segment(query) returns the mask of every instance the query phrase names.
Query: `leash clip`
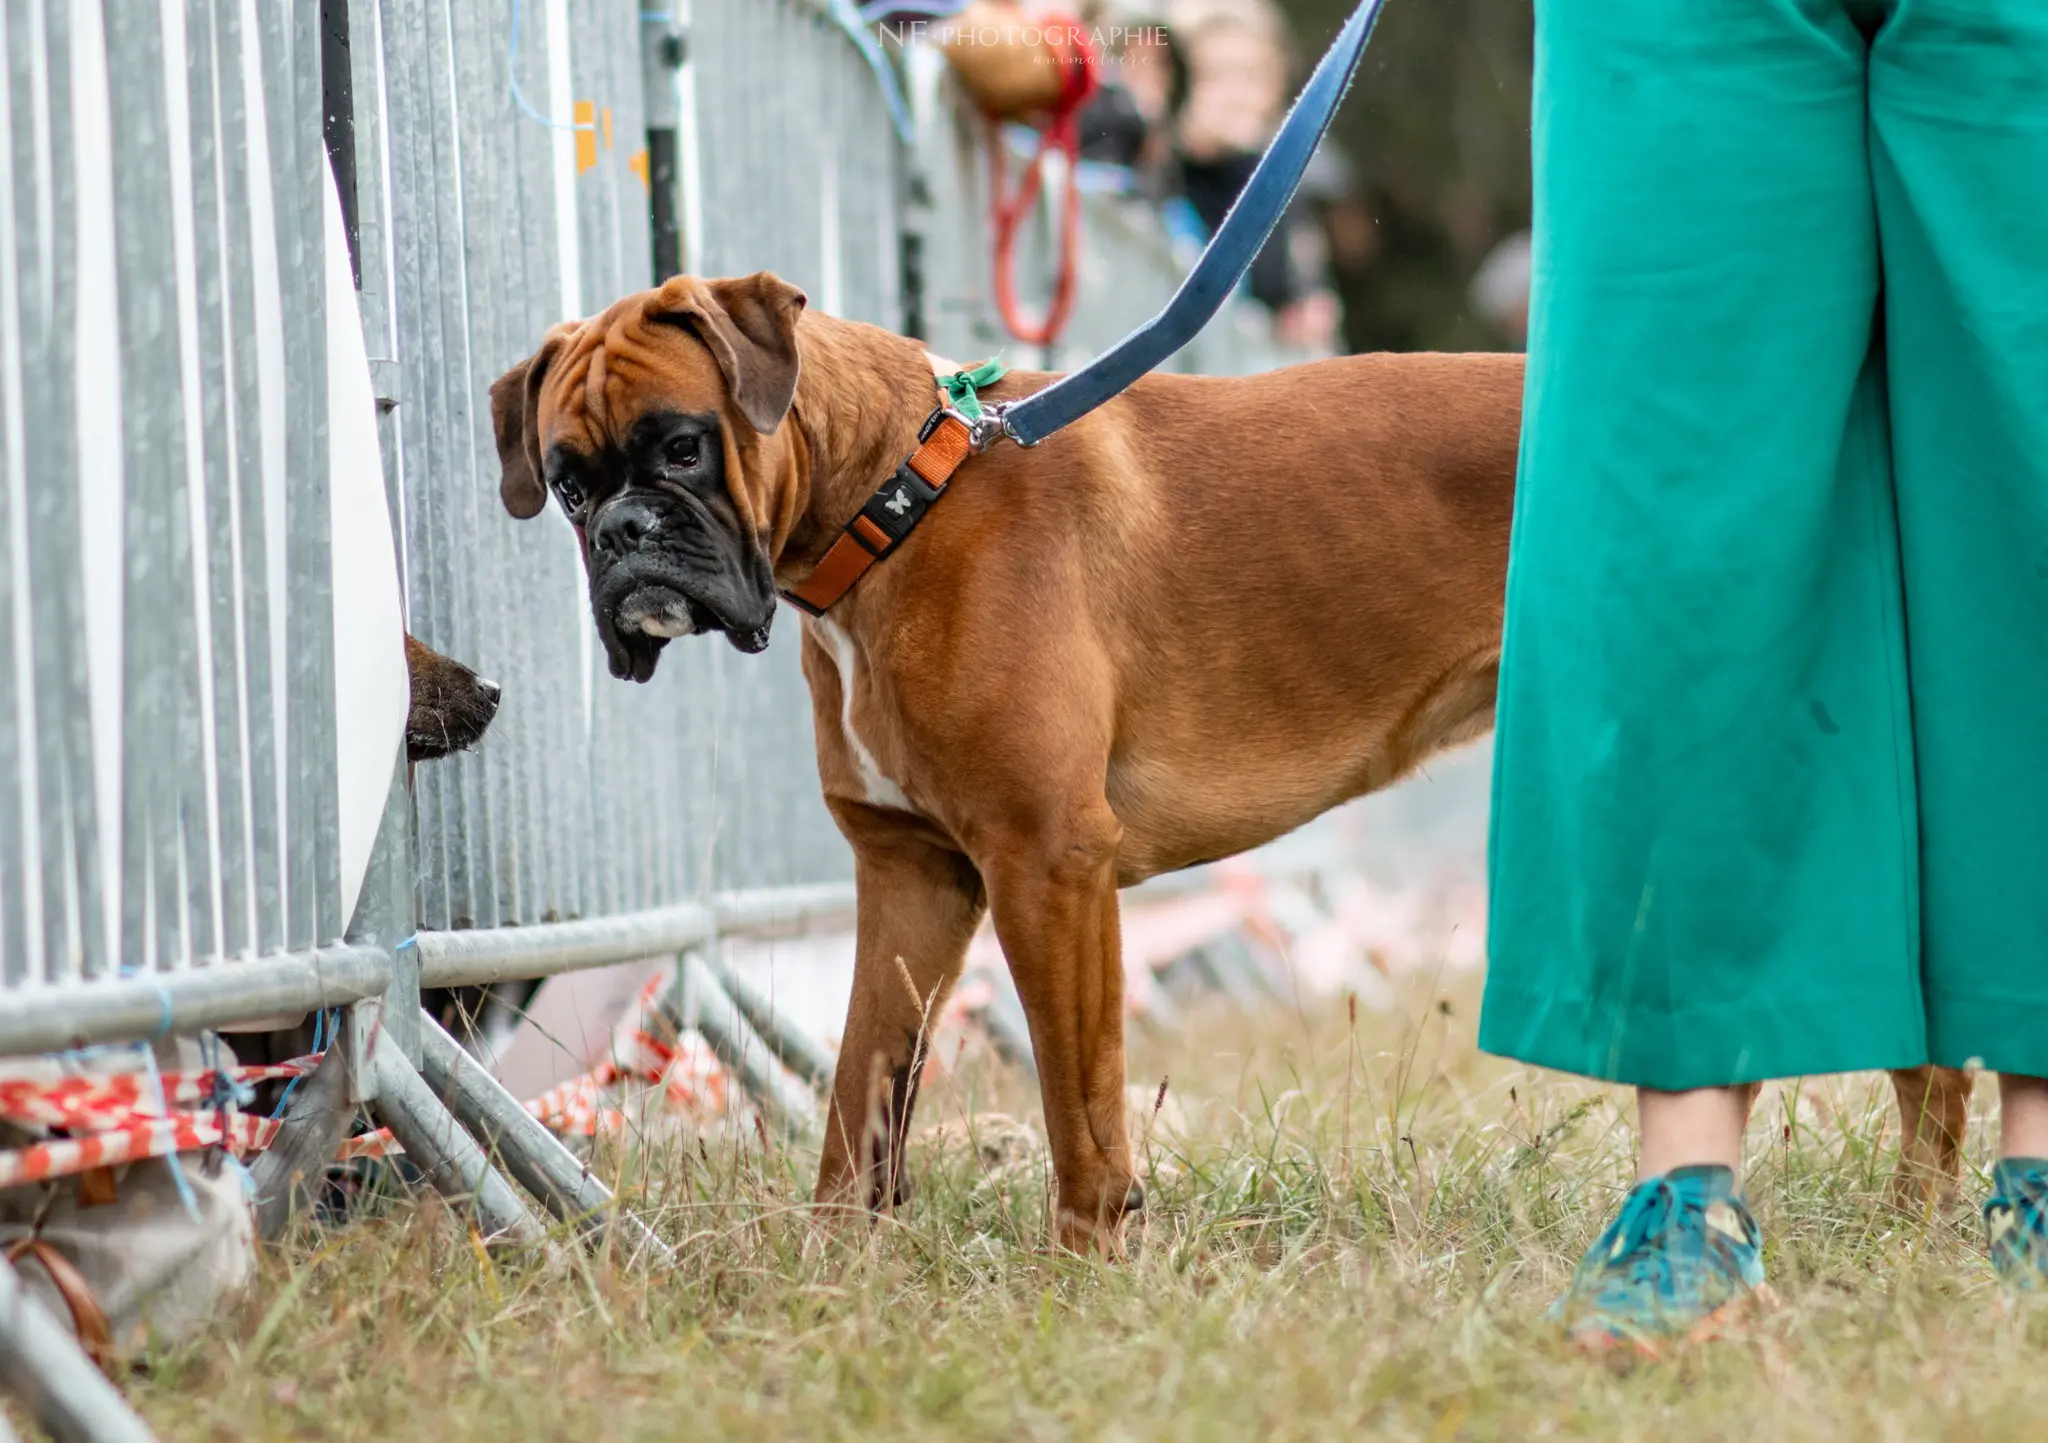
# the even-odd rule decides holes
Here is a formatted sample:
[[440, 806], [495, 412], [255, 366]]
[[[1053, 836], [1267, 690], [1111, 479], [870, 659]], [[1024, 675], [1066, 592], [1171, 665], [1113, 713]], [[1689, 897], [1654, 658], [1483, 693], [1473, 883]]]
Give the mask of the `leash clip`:
[[1000, 439], [1010, 434], [1004, 419], [1006, 403], [985, 403], [978, 417], [970, 418], [956, 411], [951, 412], [967, 426], [970, 454], [979, 454]]
[[960, 423], [968, 437], [968, 455], [978, 455], [1008, 432], [1002, 418], [1003, 405], [983, 402], [978, 416], [970, 416], [953, 405], [943, 405], [934, 412], [920, 433], [920, 445], [928, 438], [942, 420], [949, 418]]

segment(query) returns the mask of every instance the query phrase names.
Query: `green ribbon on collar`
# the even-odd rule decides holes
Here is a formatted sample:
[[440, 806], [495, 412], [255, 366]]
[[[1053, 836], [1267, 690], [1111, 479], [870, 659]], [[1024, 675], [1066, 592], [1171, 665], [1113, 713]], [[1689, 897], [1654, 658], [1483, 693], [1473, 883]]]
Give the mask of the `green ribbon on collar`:
[[1007, 369], [996, 356], [977, 365], [937, 377], [937, 384], [946, 395], [951, 406], [971, 421], [980, 419], [984, 409], [976, 394], [979, 388], [993, 385], [1007, 373]]

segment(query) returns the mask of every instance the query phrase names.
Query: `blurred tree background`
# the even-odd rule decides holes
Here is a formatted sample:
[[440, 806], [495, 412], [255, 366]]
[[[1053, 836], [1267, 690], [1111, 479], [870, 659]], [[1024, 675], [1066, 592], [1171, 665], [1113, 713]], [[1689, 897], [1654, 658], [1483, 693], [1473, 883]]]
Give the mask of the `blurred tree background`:
[[[1493, 349], [1503, 345], [1502, 334], [1471, 313], [1466, 287], [1494, 244], [1529, 224], [1529, 108], [1532, 56], [1531, 0], [1391, 0], [1379, 20], [1357, 82], [1332, 127], [1331, 139], [1352, 168], [1354, 195], [1331, 204], [1326, 216], [1338, 286], [1344, 303], [1346, 340], [1352, 350]], [[1302, 75], [1326, 46], [1356, 0], [1277, 0], [1294, 28]]]

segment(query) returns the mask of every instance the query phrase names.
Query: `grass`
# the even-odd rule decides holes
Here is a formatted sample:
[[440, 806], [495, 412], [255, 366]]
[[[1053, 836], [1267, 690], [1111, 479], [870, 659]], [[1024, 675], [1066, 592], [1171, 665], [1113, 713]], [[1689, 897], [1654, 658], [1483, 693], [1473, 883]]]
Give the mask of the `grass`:
[[[1018, 1439], [1624, 1438], [1985, 1439], [2038, 1434], [2048, 1410], [2048, 1314], [2000, 1309], [1967, 1204], [1916, 1220], [1884, 1212], [1879, 1199], [1893, 1157], [1888, 1089], [1869, 1077], [1767, 1089], [1752, 1127], [1749, 1193], [1768, 1234], [1768, 1268], [1786, 1304], [1741, 1341], [1698, 1348], [1666, 1364], [1621, 1369], [1571, 1354], [1541, 1314], [1627, 1184], [1634, 1136], [1623, 1094], [1486, 1059], [1473, 1046], [1477, 983], [1435, 989], [1407, 983], [1401, 1010], [1351, 1022], [1342, 1003], [1251, 1018], [1210, 1011], [1178, 1037], [1135, 1036], [1131, 1070], [1152, 1193], [1124, 1264], [1105, 1266], [1047, 1256], [1044, 1170], [1034, 1104], [993, 1061], [955, 1071], [925, 1094], [912, 1205], [852, 1246], [822, 1244], [803, 1218], [810, 1158], [766, 1146], [750, 1128], [620, 1159], [628, 1185], [684, 1258], [677, 1272], [653, 1277], [584, 1256], [561, 1272], [482, 1251], [438, 1201], [397, 1203], [370, 1221], [270, 1253], [247, 1308], [130, 1384], [130, 1396], [164, 1438], [585, 1439], [763, 1438]], [[1970, 1157], [1983, 1165], [1990, 1129], [1977, 1123]]]

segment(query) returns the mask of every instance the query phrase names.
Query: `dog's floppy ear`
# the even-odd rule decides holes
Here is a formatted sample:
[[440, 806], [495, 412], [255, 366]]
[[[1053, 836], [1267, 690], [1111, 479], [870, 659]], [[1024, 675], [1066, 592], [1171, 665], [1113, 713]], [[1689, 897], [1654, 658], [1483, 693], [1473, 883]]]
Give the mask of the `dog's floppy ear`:
[[649, 308], [658, 318], [688, 326], [710, 350], [736, 406], [756, 432], [773, 433], [791, 406], [799, 375], [799, 357], [796, 336], [797, 319], [807, 303], [804, 293], [771, 273], [763, 271], [743, 278], [711, 280], [677, 276], [660, 287]]
[[510, 369], [490, 387], [492, 418], [501, 468], [501, 501], [514, 518], [527, 519], [537, 515], [546, 505], [547, 496], [537, 417], [540, 388], [546, 374], [574, 327], [564, 322], [551, 330], [534, 356]]

